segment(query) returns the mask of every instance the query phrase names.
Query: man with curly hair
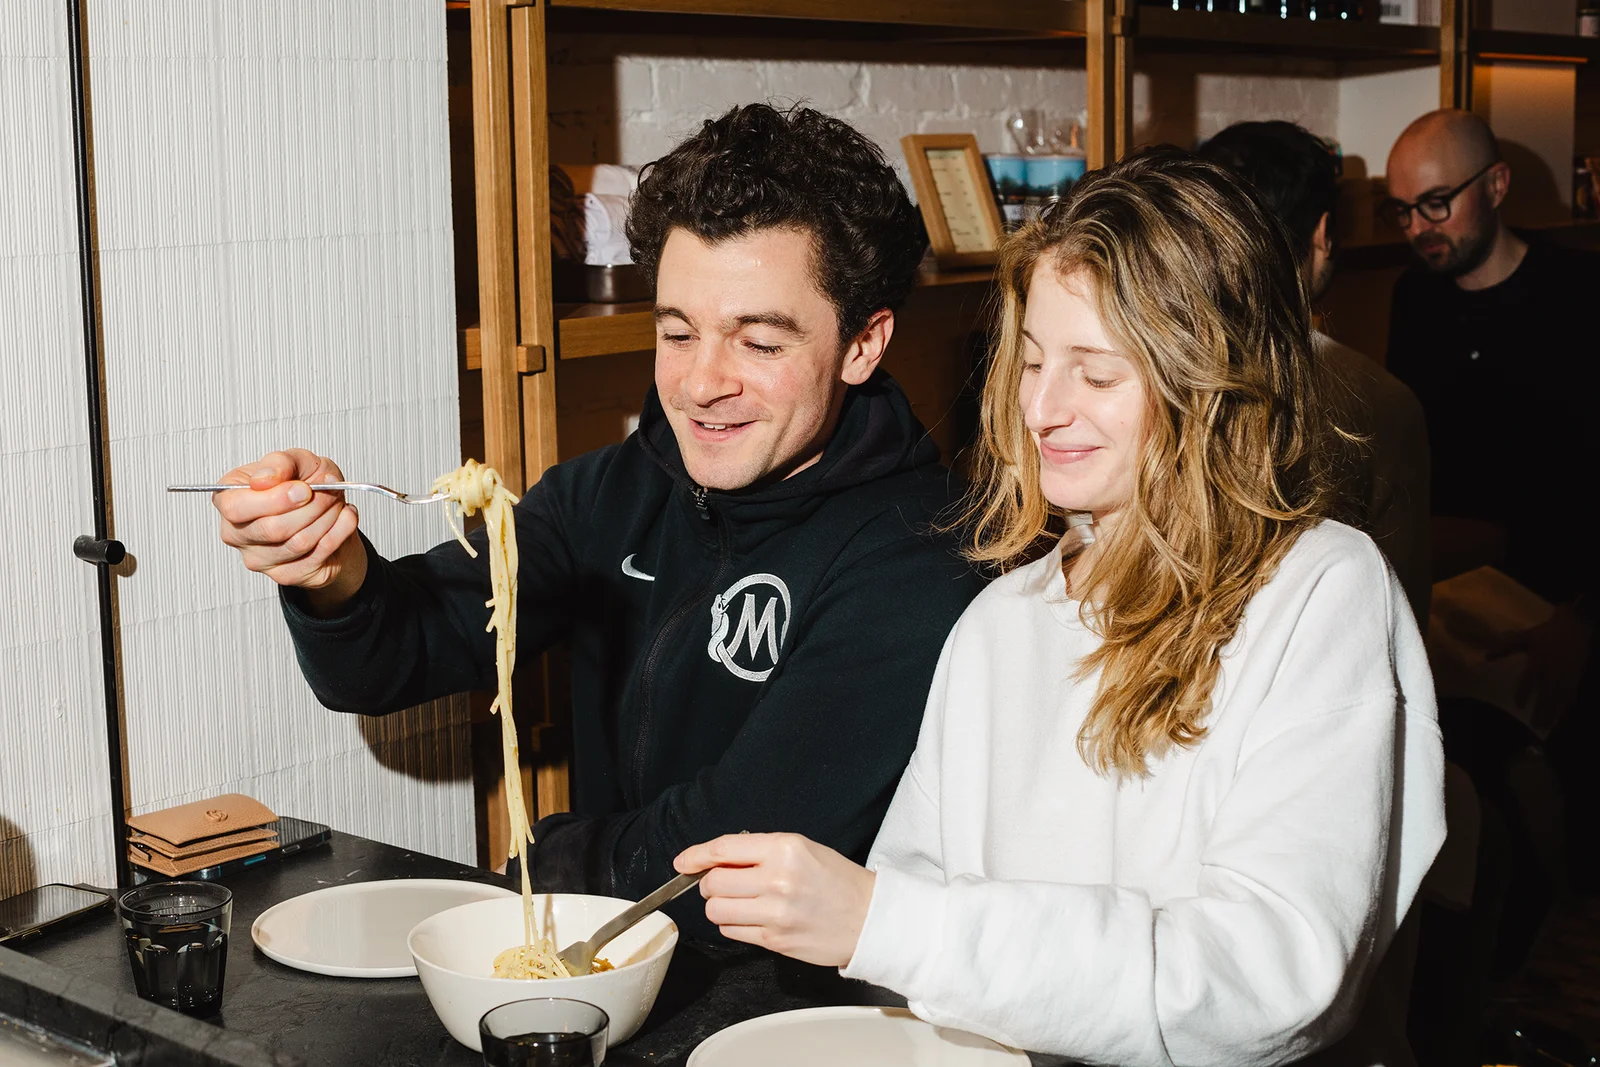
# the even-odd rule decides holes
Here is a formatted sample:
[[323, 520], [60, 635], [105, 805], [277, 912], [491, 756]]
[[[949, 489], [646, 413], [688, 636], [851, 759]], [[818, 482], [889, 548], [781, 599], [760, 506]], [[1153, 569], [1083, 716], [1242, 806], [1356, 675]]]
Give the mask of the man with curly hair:
[[[627, 223], [635, 260], [655, 282], [656, 374], [636, 432], [625, 441], [552, 467], [517, 505], [519, 644], [528, 655], [565, 640], [572, 651], [572, 811], [539, 819], [530, 862], [542, 888], [637, 898], [673, 876], [672, 858], [687, 845], [737, 830], [799, 832], [863, 860], [913, 748], [940, 645], [979, 584], [935, 522], [958, 490], [881, 359], [926, 244], [916, 211], [878, 149], [848, 125], [812, 110], [746, 105], [711, 121], [645, 172]], [[357, 514], [335, 494], [311, 493], [308, 482], [342, 480], [333, 462], [305, 451], [275, 452], [227, 477], [254, 490], [217, 495], [224, 540], [278, 584], [301, 667], [321, 702], [336, 710], [380, 715], [449, 693], [494, 687], [493, 637], [482, 628], [490, 581], [486, 553], [473, 560], [452, 540], [424, 554], [387, 561], [357, 529]], [[699, 896], [685, 897], [673, 911], [690, 933], [711, 933]]]

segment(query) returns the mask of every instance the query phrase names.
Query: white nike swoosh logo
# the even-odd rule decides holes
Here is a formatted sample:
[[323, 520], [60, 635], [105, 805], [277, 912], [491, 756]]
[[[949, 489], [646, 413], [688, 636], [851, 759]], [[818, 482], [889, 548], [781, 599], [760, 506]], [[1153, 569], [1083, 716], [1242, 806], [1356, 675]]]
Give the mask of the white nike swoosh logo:
[[655, 576], [647, 574], [638, 570], [633, 566], [634, 554], [630, 554], [621, 562], [621, 570], [624, 575], [633, 578], [651, 582], [655, 581]]

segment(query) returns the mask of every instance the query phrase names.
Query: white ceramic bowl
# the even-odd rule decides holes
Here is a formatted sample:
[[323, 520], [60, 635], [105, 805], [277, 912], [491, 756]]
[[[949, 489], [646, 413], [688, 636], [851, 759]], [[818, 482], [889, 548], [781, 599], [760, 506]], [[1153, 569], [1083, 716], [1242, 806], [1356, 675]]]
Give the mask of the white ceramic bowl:
[[458, 880], [430, 879], [398, 879], [333, 886], [285, 900], [263, 912], [250, 928], [254, 943], [269, 957], [288, 966], [316, 973], [345, 977], [384, 978], [416, 975], [407, 937], [423, 918], [474, 901], [517, 895], [504, 888]]
[[[423, 919], [410, 933], [409, 943], [416, 969], [433, 1008], [453, 1038], [481, 1052], [479, 1021], [487, 1011], [509, 1002], [540, 997], [566, 997], [587, 1002], [603, 1009], [610, 1017], [609, 1040], [614, 1046], [630, 1038], [643, 1022], [657, 996], [678, 938], [677, 926], [660, 911], [646, 917], [601, 950], [600, 956], [615, 965], [616, 970], [564, 979], [524, 980], [492, 978], [494, 956], [523, 940], [522, 907], [520, 896], [469, 903]], [[535, 894], [534, 901], [539, 929], [561, 947], [582, 940], [631, 904], [618, 898], [569, 894]]]

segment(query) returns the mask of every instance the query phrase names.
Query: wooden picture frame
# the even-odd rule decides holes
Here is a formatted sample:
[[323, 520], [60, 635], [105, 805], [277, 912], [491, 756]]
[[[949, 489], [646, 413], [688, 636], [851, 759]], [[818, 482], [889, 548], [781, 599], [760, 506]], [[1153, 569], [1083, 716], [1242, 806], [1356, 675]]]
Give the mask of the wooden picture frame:
[[941, 270], [994, 265], [1004, 234], [1003, 221], [994, 195], [984, 160], [973, 134], [910, 134], [900, 139], [935, 258]]

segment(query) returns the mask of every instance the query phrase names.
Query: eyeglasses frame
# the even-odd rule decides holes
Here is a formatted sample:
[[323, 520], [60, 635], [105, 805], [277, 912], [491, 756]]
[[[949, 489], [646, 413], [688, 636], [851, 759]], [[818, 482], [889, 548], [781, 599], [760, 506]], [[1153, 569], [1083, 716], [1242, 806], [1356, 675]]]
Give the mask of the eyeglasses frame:
[[[1499, 164], [1501, 160], [1495, 159], [1457, 186], [1443, 193], [1426, 194], [1409, 203], [1391, 196], [1379, 204], [1377, 210], [1380, 217], [1395, 224], [1403, 232], [1410, 226], [1413, 211], [1427, 222], [1438, 224], [1448, 221], [1453, 211], [1453, 201], [1467, 188]], [[1437, 219], [1430, 219], [1421, 209], [1420, 204], [1425, 201], [1440, 200], [1444, 205], [1444, 215]], [[1401, 221], [1401, 212], [1405, 215]]]

